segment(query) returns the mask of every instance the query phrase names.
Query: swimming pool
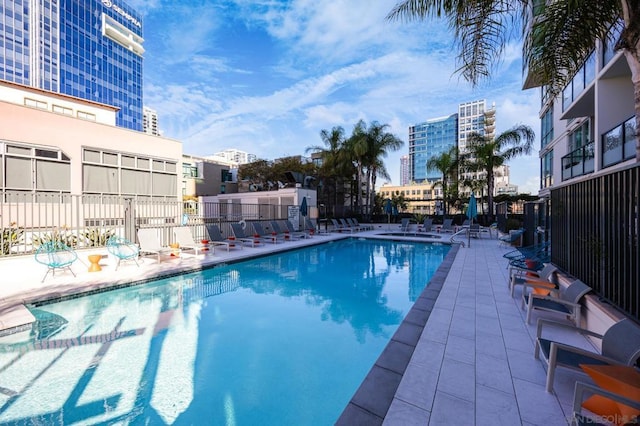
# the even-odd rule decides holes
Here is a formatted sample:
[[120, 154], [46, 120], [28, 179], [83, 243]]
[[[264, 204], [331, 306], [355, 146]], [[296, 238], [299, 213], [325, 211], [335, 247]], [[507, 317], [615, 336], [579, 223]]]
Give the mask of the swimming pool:
[[349, 239], [254, 259], [146, 284], [33, 308], [39, 324], [31, 331], [0, 338], [0, 422], [56, 424], [204, 424], [248, 425], [259, 424], [333, 424], [448, 251], [449, 246], [376, 240]]

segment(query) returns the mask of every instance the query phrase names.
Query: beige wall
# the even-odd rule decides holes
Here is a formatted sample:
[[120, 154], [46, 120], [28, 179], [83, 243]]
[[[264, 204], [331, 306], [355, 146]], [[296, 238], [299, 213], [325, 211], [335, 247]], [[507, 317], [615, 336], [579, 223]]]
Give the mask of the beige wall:
[[[143, 155], [156, 159], [172, 160], [177, 163], [177, 179], [181, 178], [182, 143], [178, 141], [112, 126], [93, 122], [5, 102], [0, 101], [0, 140], [61, 148], [71, 159], [71, 194], [82, 194], [82, 148], [95, 148], [117, 152]], [[181, 188], [177, 181], [177, 190], [176, 197], [180, 197]]]

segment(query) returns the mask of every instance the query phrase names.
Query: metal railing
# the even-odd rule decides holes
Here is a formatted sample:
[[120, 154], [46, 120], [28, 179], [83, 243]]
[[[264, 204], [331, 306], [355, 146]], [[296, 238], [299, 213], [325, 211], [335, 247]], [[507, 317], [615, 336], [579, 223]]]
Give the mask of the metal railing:
[[595, 158], [594, 153], [595, 145], [595, 141], [591, 141], [585, 145], [575, 150], [561, 158], [562, 166], [562, 181], [594, 172], [595, 167]]
[[610, 173], [593, 177], [585, 181], [556, 188], [551, 190], [550, 217], [550, 225], [552, 241], [552, 262], [565, 271], [587, 283], [597, 293], [612, 304], [634, 317], [640, 320], [640, 253], [638, 246], [640, 204], [640, 165], [636, 165]]
[[161, 242], [167, 244], [173, 242], [173, 228], [180, 225], [189, 225], [195, 240], [206, 238], [205, 223], [217, 223], [224, 235], [230, 235], [230, 223], [241, 221], [266, 221], [287, 219], [289, 206], [264, 204], [210, 203], [185, 202], [177, 200], [168, 201], [161, 199], [113, 196], [17, 193], [4, 193], [0, 201], [0, 257], [33, 253], [42, 242], [56, 240], [78, 249], [105, 246], [108, 239], [114, 235], [136, 241], [136, 230], [140, 228], [160, 228]]

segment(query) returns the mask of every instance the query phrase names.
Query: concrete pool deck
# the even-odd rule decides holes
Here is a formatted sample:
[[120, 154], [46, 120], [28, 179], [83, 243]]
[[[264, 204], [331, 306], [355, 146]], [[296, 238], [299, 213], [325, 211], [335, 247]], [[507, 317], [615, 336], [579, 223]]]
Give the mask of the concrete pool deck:
[[[520, 308], [519, 290], [512, 299], [507, 288], [507, 261], [501, 256], [511, 248], [500, 247], [496, 239], [481, 238], [471, 240], [471, 247], [460, 247], [451, 260], [447, 274], [433, 277], [440, 280], [438, 295], [433, 294], [437, 287], [428, 288], [411, 310], [372, 370], [382, 371], [391, 381], [376, 381], [376, 377], [368, 376], [347, 406], [338, 422], [342, 424], [433, 425], [451, 424], [506, 425], [566, 425], [571, 416], [571, 404], [575, 379], [584, 377], [560, 369], [557, 373], [553, 395], [544, 391], [546, 373], [543, 363], [533, 358], [535, 325], [526, 325], [523, 312]], [[103, 259], [101, 272], [89, 273], [87, 255], [107, 253], [105, 248], [79, 252], [81, 262], [76, 262], [73, 267], [76, 277], [67, 272], [59, 273], [41, 283], [46, 268], [36, 263], [31, 256], [0, 260], [0, 275], [4, 284], [0, 287], [0, 328], [13, 327], [29, 321], [28, 312], [21, 304], [41, 300], [69, 297], [80, 292], [94, 292], [106, 288], [207, 267], [214, 265], [317, 243], [356, 236], [384, 238], [378, 235], [386, 231], [386, 224], [376, 230], [351, 234], [330, 234], [277, 244], [266, 244], [261, 247], [227, 251], [218, 247], [212, 256], [190, 255], [158, 263], [152, 258], [145, 258], [138, 268], [133, 263], [121, 265], [116, 272], [109, 259]], [[589, 342], [574, 336], [561, 336], [560, 340], [589, 348]], [[404, 347], [408, 338], [416, 339], [414, 347]], [[393, 371], [399, 363], [405, 365], [401, 372]]]

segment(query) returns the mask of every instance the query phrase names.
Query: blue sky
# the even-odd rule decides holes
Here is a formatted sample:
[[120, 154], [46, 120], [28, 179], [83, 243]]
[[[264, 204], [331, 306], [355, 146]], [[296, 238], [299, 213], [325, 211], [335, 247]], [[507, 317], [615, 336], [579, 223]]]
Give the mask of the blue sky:
[[[390, 154], [384, 161], [394, 184], [399, 184], [399, 157], [408, 153], [408, 126], [456, 112], [459, 103], [483, 98], [497, 107], [496, 127], [499, 133], [517, 124], [528, 124], [539, 134], [539, 90], [522, 91], [520, 45], [507, 46], [505, 57], [489, 81], [475, 88], [453, 73], [456, 67], [453, 40], [445, 23], [433, 20], [411, 24], [385, 21], [385, 17], [397, 0], [240, 0], [232, 1], [184, 0], [128, 0], [143, 15], [145, 56], [144, 61], [144, 104], [158, 112], [160, 128], [164, 136], [182, 141], [187, 154], [206, 156], [230, 147], [246, 151], [268, 160], [289, 155], [304, 155], [307, 147], [321, 144], [320, 130], [342, 125], [348, 135], [359, 119], [389, 124], [389, 130], [406, 143], [401, 150]], [[537, 136], [534, 154], [511, 161], [511, 180], [523, 191], [537, 193], [539, 169]]]

